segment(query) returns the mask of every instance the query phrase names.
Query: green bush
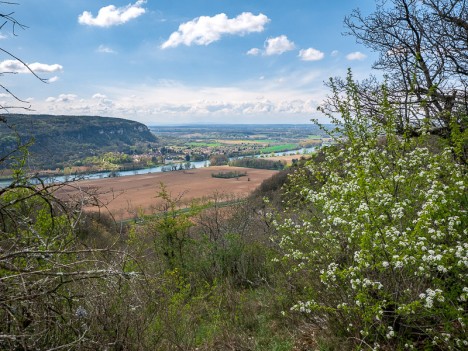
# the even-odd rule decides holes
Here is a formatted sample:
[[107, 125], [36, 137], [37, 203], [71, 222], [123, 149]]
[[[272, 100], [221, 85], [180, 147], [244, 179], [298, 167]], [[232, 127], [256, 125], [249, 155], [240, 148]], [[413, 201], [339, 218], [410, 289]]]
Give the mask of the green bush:
[[359, 101], [353, 81], [349, 76], [346, 97], [335, 96], [343, 121], [330, 116], [344, 137], [342, 145], [324, 150], [321, 163], [314, 159], [290, 176], [291, 183], [288, 190], [291, 210], [275, 225], [281, 233], [279, 244], [283, 250], [282, 260], [290, 267], [290, 273], [303, 285], [291, 310], [305, 315], [311, 322], [326, 328], [334, 335], [352, 341], [358, 348], [391, 350], [398, 349], [459, 349], [467, 347], [468, 251], [467, 181], [466, 167], [455, 161], [453, 149], [447, 148], [435, 153], [428, 148], [429, 135], [414, 139], [398, 136], [395, 131], [395, 115], [386, 101], [382, 101], [380, 113], [388, 120], [386, 125], [375, 124], [359, 112]]
[[211, 176], [215, 178], [225, 178], [223, 179], [238, 178], [244, 176], [248, 175], [247, 174], [246, 172], [231, 171], [229, 172], [224, 172], [212, 173]]

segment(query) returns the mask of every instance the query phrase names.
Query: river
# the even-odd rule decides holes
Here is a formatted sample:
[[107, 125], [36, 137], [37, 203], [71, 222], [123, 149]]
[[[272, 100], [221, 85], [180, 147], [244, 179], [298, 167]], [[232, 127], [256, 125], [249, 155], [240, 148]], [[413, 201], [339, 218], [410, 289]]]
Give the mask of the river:
[[[95, 173], [81, 174], [77, 176], [67, 176], [45, 177], [41, 179], [47, 183], [58, 183], [67, 181], [75, 178], [80, 179], [95, 179], [108, 178], [112, 172], [108, 171], [106, 172], [99, 172]], [[155, 173], [162, 172], [162, 168], [165, 166], [159, 166], [157, 167], [146, 168], [124, 171], [118, 171], [118, 176], [128, 176], [142, 174]], [[317, 147], [312, 147], [295, 150], [274, 153], [275, 156], [289, 155], [300, 154], [307, 154], [311, 153], [315, 151]], [[209, 166], [209, 161], [196, 161], [192, 162], [189, 162], [191, 168], [200, 168]], [[0, 181], [0, 188], [6, 187], [11, 184], [12, 180], [4, 180]], [[257, 157], [268, 156], [272, 154], [262, 154], [264, 155], [244, 156], [245, 157]]]

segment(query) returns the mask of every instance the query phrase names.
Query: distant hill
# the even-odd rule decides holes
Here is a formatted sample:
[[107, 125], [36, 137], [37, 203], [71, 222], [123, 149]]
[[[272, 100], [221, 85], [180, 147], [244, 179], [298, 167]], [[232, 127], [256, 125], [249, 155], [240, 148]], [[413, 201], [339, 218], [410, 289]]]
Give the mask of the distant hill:
[[16, 131], [23, 143], [31, 140], [35, 141], [29, 149], [30, 153], [29, 163], [32, 167], [43, 168], [54, 168], [67, 166], [77, 160], [111, 151], [130, 154], [143, 151], [156, 145], [157, 139], [143, 123], [117, 118], [90, 116], [31, 115], [12, 114], [10, 115], [2, 115], [8, 123], [0, 123], [0, 157], [14, 149], [17, 144]]

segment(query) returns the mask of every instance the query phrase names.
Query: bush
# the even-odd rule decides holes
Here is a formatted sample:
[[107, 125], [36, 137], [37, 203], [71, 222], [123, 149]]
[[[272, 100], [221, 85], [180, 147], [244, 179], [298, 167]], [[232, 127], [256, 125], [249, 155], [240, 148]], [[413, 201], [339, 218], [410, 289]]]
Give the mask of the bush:
[[324, 322], [333, 335], [353, 341], [357, 346], [372, 349], [459, 349], [467, 346], [468, 252], [467, 236], [468, 232], [466, 167], [457, 163], [453, 156], [455, 150], [447, 148], [440, 152], [432, 152], [426, 147], [427, 136], [414, 139], [396, 136], [394, 114], [385, 100], [381, 103], [381, 112], [389, 122], [385, 128], [370, 124], [360, 112], [351, 115], [350, 108], [359, 106], [353, 83], [349, 77], [347, 95], [342, 98], [336, 96], [343, 122], [330, 115], [347, 140], [341, 147], [327, 148], [322, 162], [311, 161], [292, 175], [288, 192], [295, 201], [290, 201], [291, 214], [276, 222], [276, 227], [281, 231], [280, 246], [284, 250], [281, 258], [290, 268], [290, 273], [303, 285], [291, 310], [305, 315], [311, 322], [323, 326]]
[[211, 176], [215, 178], [225, 178], [223, 179], [238, 178], [244, 176], [248, 175], [247, 174], [246, 172], [230, 171], [232, 172], [224, 172], [212, 173]]

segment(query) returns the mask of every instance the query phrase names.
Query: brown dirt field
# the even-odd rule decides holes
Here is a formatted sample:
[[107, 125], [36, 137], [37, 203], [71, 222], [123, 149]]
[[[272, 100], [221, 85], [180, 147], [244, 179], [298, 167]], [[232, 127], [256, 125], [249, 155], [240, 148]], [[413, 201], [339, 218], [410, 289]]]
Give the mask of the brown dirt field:
[[279, 156], [269, 157], [265, 159], [272, 160], [279, 160], [286, 161], [288, 165], [291, 165], [293, 159], [300, 159], [301, 157], [310, 158], [310, 156], [309, 155], [305, 155], [299, 154], [301, 155], [293, 155]]
[[[81, 198], [79, 189], [84, 191], [97, 192], [100, 201], [106, 205], [108, 211], [117, 219], [125, 219], [134, 218], [140, 210], [149, 215], [162, 201], [156, 198], [161, 181], [165, 185], [174, 198], [183, 194], [183, 200], [190, 203], [190, 200], [209, 196], [215, 193], [244, 197], [248, 195], [260, 185], [262, 181], [272, 176], [278, 171], [222, 166], [195, 169], [184, 171], [153, 173], [142, 175], [135, 175], [122, 177], [79, 181], [63, 187], [55, 194], [64, 200]], [[247, 172], [247, 176], [236, 178], [226, 179], [214, 178], [210, 175], [220, 171], [232, 171]]]

